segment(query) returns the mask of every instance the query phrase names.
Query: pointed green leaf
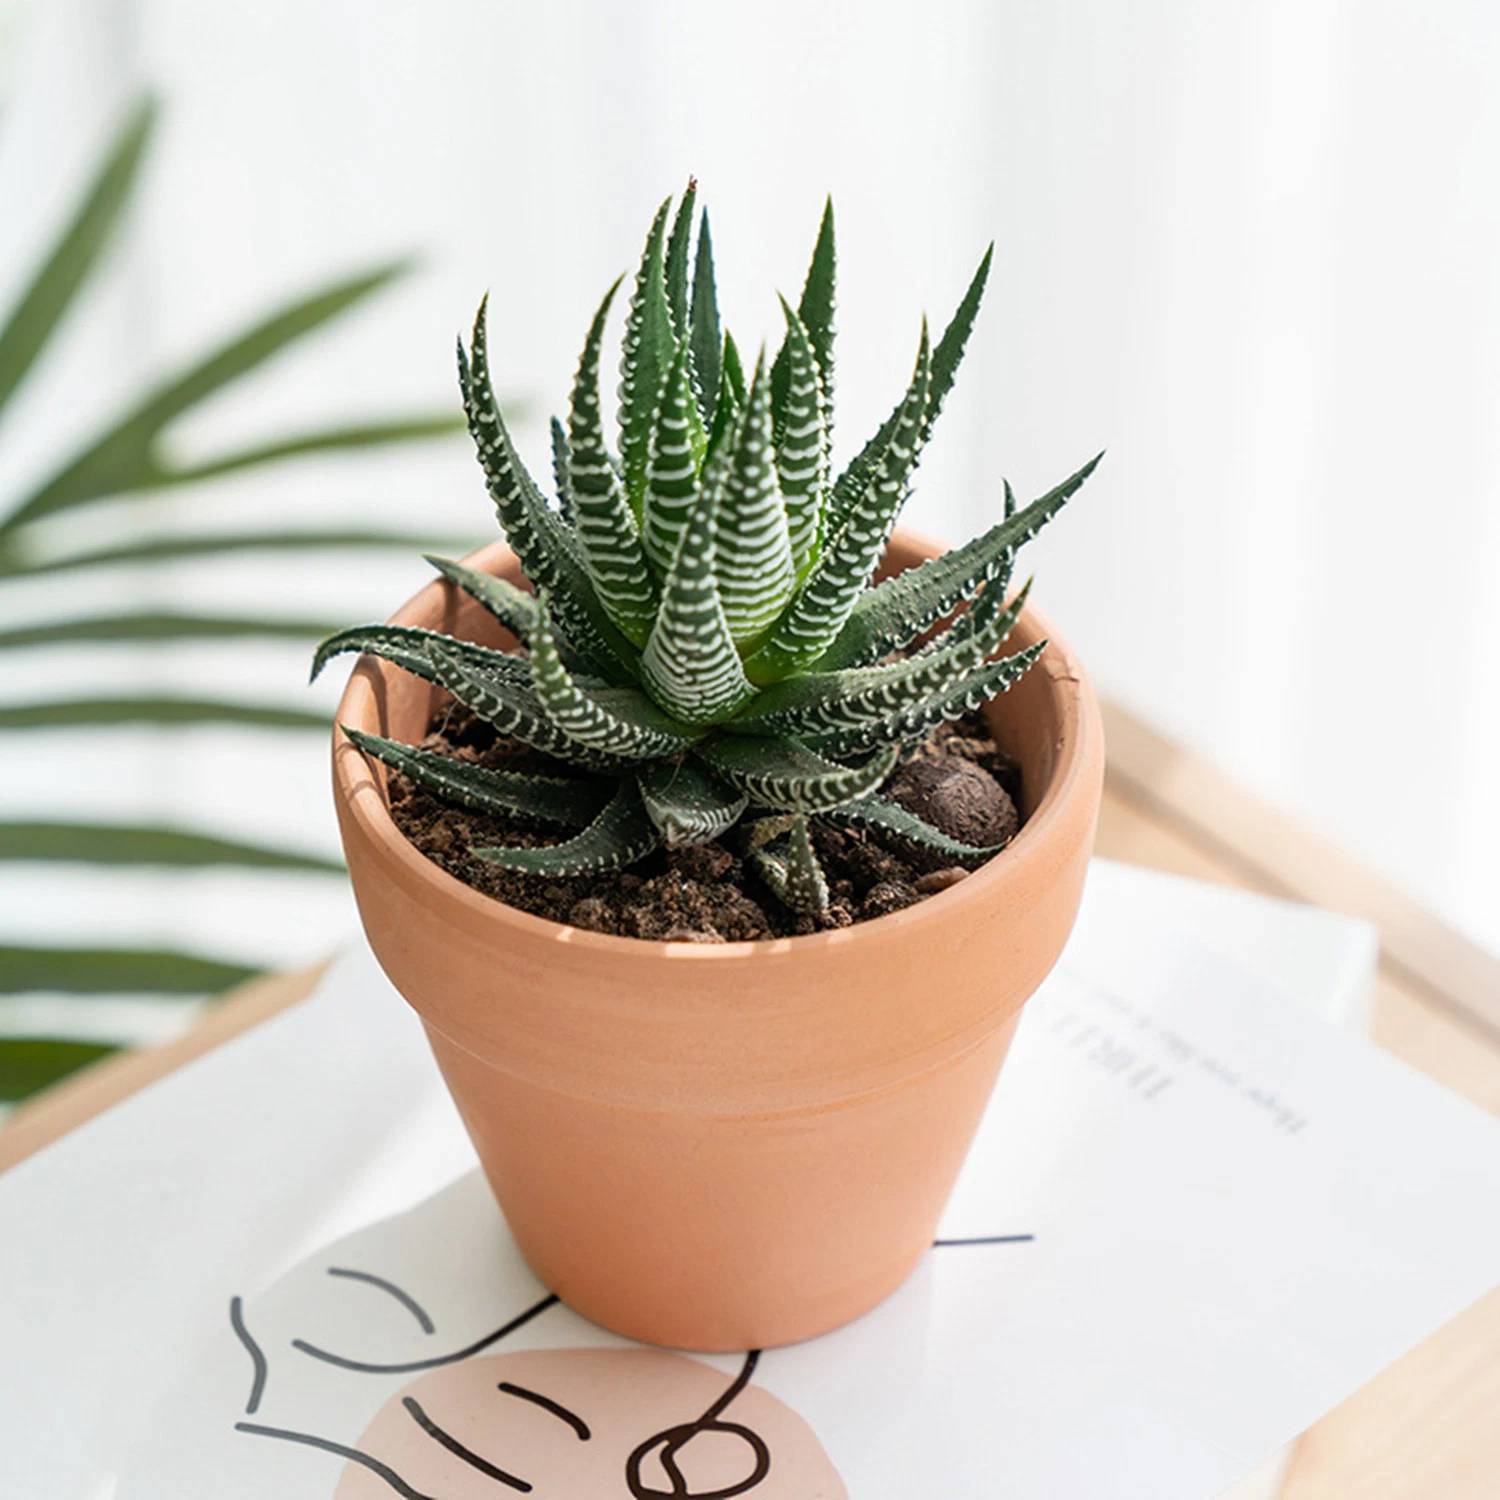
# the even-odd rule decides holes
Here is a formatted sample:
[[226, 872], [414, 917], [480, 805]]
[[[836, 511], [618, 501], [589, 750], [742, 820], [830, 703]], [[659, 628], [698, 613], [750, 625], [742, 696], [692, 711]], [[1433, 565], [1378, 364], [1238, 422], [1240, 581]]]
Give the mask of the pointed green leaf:
[[578, 367], [571, 398], [569, 478], [577, 512], [577, 532], [586, 568], [603, 606], [619, 629], [637, 646], [644, 644], [656, 610], [657, 590], [640, 538], [635, 517], [605, 444], [599, 392], [600, 349], [609, 308], [620, 283], [616, 282], [607, 292], [591, 324]]
[[762, 648], [746, 661], [746, 670], [752, 681], [765, 686], [820, 658], [843, 627], [884, 550], [907, 490], [927, 390], [930, 356], [924, 322], [916, 373], [899, 425], [866, 492], [831, 538]]
[[717, 511], [728, 467], [727, 448], [705, 469], [705, 486], [691, 515], [663, 589], [660, 609], [642, 659], [643, 681], [653, 698], [678, 720], [691, 725], [706, 725], [727, 718], [755, 693], [746, 677], [721, 603], [714, 576]]
[[491, 814], [572, 828], [584, 827], [599, 812], [610, 792], [606, 782], [524, 774], [495, 769], [362, 732], [345, 724], [343, 731], [359, 748], [442, 799]]
[[726, 334], [724, 342], [725, 359], [705, 455], [705, 465], [728, 444], [732, 444], [743, 412], [745, 397], [743, 376], [731, 337]]
[[266, 728], [327, 731], [327, 714], [274, 706], [170, 696], [80, 698], [37, 703], [7, 704], [0, 708], [0, 729], [47, 729], [115, 726], [129, 724], [175, 725], [229, 723]]
[[692, 388], [689, 367], [689, 346], [683, 342], [667, 374], [652, 433], [647, 484], [643, 502], [642, 535], [646, 553], [659, 577], [669, 573], [677, 547], [696, 499], [707, 441]]
[[152, 130], [155, 114], [155, 102], [148, 98], [137, 103], [67, 227], [55, 241], [0, 332], [0, 412], [70, 308], [108, 240], [129, 198]]
[[0, 631], [0, 651], [56, 644], [149, 642], [243, 638], [247, 637], [304, 640], [326, 635], [334, 626], [326, 621], [181, 614], [169, 611], [141, 611], [82, 619], [44, 622]]
[[644, 807], [633, 778], [621, 782], [612, 800], [589, 826], [574, 838], [560, 844], [536, 848], [474, 848], [473, 856], [513, 869], [546, 876], [569, 876], [613, 870], [632, 864], [657, 848], [661, 840]]
[[956, 720], [965, 713], [975, 711], [1019, 680], [1041, 655], [1048, 643], [1044, 640], [1013, 655], [989, 661], [914, 706], [898, 709], [883, 719], [857, 728], [821, 736], [808, 736], [808, 742], [822, 754], [841, 757], [860, 754], [895, 741], [912, 745], [922, 739], [940, 722]]
[[453, 697], [504, 736], [514, 738], [564, 762], [592, 770], [617, 770], [629, 762], [585, 748], [551, 721], [531, 685], [509, 676], [498, 676], [473, 665], [450, 639], [440, 638], [426, 645], [434, 679]]
[[630, 760], [645, 760], [678, 753], [692, 745], [695, 735], [666, 716], [644, 693], [634, 689], [616, 689], [607, 697], [586, 691], [573, 679], [559, 657], [544, 601], [531, 641], [532, 688], [547, 718], [573, 741], [587, 749]]
[[620, 450], [627, 495], [638, 515], [645, 490], [653, 424], [664, 379], [677, 351], [665, 281], [663, 243], [671, 199], [661, 205], [651, 227], [637, 276], [628, 314], [623, 344], [619, 397]]
[[553, 416], [549, 424], [554, 484], [558, 502], [558, 514], [568, 526], [576, 526], [576, 511], [570, 473], [571, 465], [571, 453], [567, 433], [559, 419]]
[[883, 783], [895, 764], [900, 750], [894, 745], [884, 749], [860, 766], [850, 767], [838, 764], [794, 743], [737, 735], [720, 735], [697, 746], [694, 753], [758, 803], [779, 810], [801, 813], [821, 812], [867, 795]]
[[734, 826], [748, 804], [748, 798], [722, 783], [708, 768], [690, 757], [677, 761], [667, 761], [643, 768], [636, 778], [645, 808], [668, 848], [684, 847], [709, 842]]
[[0, 1037], [0, 1103], [11, 1104], [27, 1099], [84, 1067], [121, 1050], [117, 1044], [42, 1037]]
[[796, 583], [786, 515], [776, 483], [769, 381], [763, 355], [756, 367], [747, 406], [729, 461], [715, 523], [715, 578], [723, 612], [736, 647], [758, 639], [783, 610]]
[[244, 965], [170, 951], [126, 949], [58, 949], [0, 945], [0, 995], [50, 990], [78, 995], [119, 993], [193, 995], [215, 994], [256, 976], [259, 971]]
[[[158, 452], [158, 441], [167, 424], [251, 371], [288, 346], [373, 294], [408, 269], [400, 262], [336, 284], [266, 319], [183, 373], [171, 379], [45, 483], [0, 524], [0, 531], [11, 530], [23, 523], [95, 499], [176, 481], [185, 473], [201, 475], [215, 465], [201, 465], [190, 471], [176, 469]], [[234, 461], [237, 467], [250, 460], [243, 453]], [[279, 448], [272, 456], [284, 456], [286, 449]], [[299, 452], [306, 440], [295, 440]]]
[[690, 178], [680, 203], [667, 244], [664, 269], [668, 303], [677, 337], [682, 342], [688, 338], [689, 254], [697, 188], [695, 179]]
[[32, 861], [122, 865], [145, 864], [181, 867], [230, 866], [342, 874], [341, 862], [290, 850], [281, 850], [164, 827], [27, 821], [0, 823], [0, 861]]
[[806, 816], [798, 815], [793, 821], [784, 850], [773, 847], [757, 851], [751, 857], [757, 871], [776, 896], [791, 910], [805, 914], [815, 914], [827, 908], [829, 894], [826, 880], [812, 843]]
[[1004, 843], [991, 846], [972, 846], [951, 838], [896, 802], [873, 795], [829, 812], [827, 816], [834, 821], [860, 826], [874, 827], [914, 845], [960, 860], [970, 861], [989, 858], [1005, 847]]
[[803, 576], [814, 561], [821, 541], [822, 507], [827, 480], [828, 434], [821, 376], [811, 339], [800, 318], [783, 299], [782, 306], [789, 326], [786, 341], [788, 384], [775, 434], [777, 463], [794, 565], [798, 578]]
[[432, 554], [424, 554], [424, 560], [428, 562], [456, 586], [476, 600], [484, 609], [523, 644], [527, 642], [537, 619], [538, 607], [534, 596], [504, 579], [466, 567], [462, 563]]
[[354, 652], [378, 656], [429, 682], [439, 682], [427, 651], [430, 645], [438, 644], [458, 655], [473, 669], [504, 678], [523, 686], [530, 682], [530, 670], [524, 658], [422, 628], [387, 625], [350, 627], [327, 638], [316, 647], [310, 680], [315, 680], [333, 656]]
[[516, 453], [494, 397], [487, 356], [486, 303], [480, 305], [467, 358], [461, 344], [458, 352], [460, 382], [471, 431], [500, 524], [525, 573], [536, 587], [550, 590], [555, 615], [569, 642], [592, 671], [619, 683], [634, 680], [636, 651], [610, 619], [586, 573], [575, 537], [549, 508]]
[[[817, 239], [798, 308], [799, 316], [811, 339], [821, 374], [829, 429], [831, 437], [834, 384], [834, 334], [836, 258], [833, 207], [831, 197], [826, 202]], [[779, 421], [784, 410], [791, 379], [789, 345], [785, 341], [772, 369], [773, 408]]]
[[858, 599], [847, 622], [826, 654], [815, 663], [820, 671], [874, 663], [892, 651], [902, 649], [982, 585], [1008, 570], [1011, 555], [1056, 515], [1093, 472], [1103, 455], [1099, 455], [1054, 489], [964, 545], [884, 581]]
[[864, 668], [802, 674], [765, 690], [735, 722], [758, 733], [809, 738], [862, 729], [866, 726], [897, 722], [902, 714], [915, 709], [980, 667], [1007, 637], [1023, 609], [1030, 586], [1029, 582], [1007, 608], [1003, 606], [1003, 590], [989, 585], [955, 627], [922, 653], [894, 662]]
[[700, 410], [705, 425], [709, 425], [717, 404], [721, 362], [721, 334], [708, 213], [706, 209], [701, 216], [693, 279], [690, 336], [693, 369]]

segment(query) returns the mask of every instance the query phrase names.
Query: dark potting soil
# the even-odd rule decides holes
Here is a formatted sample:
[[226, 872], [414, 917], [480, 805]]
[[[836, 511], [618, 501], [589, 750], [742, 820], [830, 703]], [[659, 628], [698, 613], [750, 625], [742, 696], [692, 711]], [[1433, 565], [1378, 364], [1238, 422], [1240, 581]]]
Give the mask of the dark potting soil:
[[[742, 855], [742, 828], [704, 846], [658, 851], [624, 871], [556, 878], [513, 871], [474, 857], [472, 849], [503, 845], [538, 846], [560, 840], [524, 823], [442, 803], [394, 771], [390, 776], [391, 813], [402, 832], [427, 858], [476, 889], [514, 907], [557, 922], [611, 934], [655, 940], [729, 942], [789, 936], [842, 927], [904, 908], [967, 877], [968, 869], [874, 829], [837, 826], [821, 818], [812, 821], [812, 839], [829, 883], [830, 905], [818, 916], [793, 914], [771, 894]], [[1018, 829], [1019, 767], [995, 744], [981, 716], [974, 714], [940, 727], [900, 765], [881, 791], [950, 836], [980, 846], [1008, 841]], [[501, 770], [544, 772], [556, 767], [519, 742], [500, 737], [467, 710], [454, 706], [421, 746]]]

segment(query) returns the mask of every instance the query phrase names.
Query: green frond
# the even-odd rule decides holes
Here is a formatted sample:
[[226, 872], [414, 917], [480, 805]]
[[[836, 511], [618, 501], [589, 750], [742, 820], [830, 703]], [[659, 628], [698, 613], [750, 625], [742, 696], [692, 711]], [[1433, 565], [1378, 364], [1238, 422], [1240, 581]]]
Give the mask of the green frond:
[[190, 614], [164, 610], [143, 610], [73, 619], [44, 621], [0, 630], [0, 652], [60, 644], [150, 642], [216, 640], [251, 637], [300, 640], [314, 639], [332, 630], [331, 622], [284, 618]]
[[153, 865], [183, 868], [222, 866], [296, 870], [326, 874], [343, 874], [344, 867], [340, 862], [292, 850], [272, 848], [168, 827], [113, 824], [94, 824], [29, 821], [0, 821], [0, 861], [87, 863], [91, 865]]
[[66, 1038], [27, 1036], [0, 1038], [0, 1104], [18, 1103], [38, 1093], [88, 1065], [122, 1051], [118, 1044], [83, 1041]]
[[978, 710], [994, 696], [1011, 688], [1039, 658], [1048, 643], [1044, 640], [1013, 655], [987, 662], [915, 706], [897, 711], [885, 718], [854, 729], [809, 738], [809, 743], [822, 754], [833, 756], [856, 755], [892, 742], [916, 744], [941, 722], [955, 720], [965, 713]]
[[[831, 417], [834, 387], [834, 338], [836, 259], [833, 207], [831, 197], [826, 200], [818, 234], [798, 308], [798, 314], [811, 339], [821, 376], [831, 440]], [[778, 353], [772, 372], [773, 408], [779, 422], [784, 411], [791, 380], [789, 336]]]
[[822, 509], [827, 476], [829, 437], [821, 375], [812, 341], [799, 315], [782, 298], [782, 306], [789, 327], [786, 342], [788, 381], [775, 431], [776, 457], [795, 571], [801, 578], [815, 559], [821, 541]]
[[549, 421], [553, 477], [559, 515], [568, 527], [576, 527], [576, 509], [571, 481], [571, 449], [566, 429], [557, 417], [553, 416]]
[[615, 689], [607, 701], [581, 687], [567, 670], [558, 653], [544, 600], [530, 645], [531, 686], [547, 718], [572, 741], [586, 749], [633, 762], [680, 753], [694, 743], [695, 735], [673, 723], [645, 694], [635, 689]]
[[623, 344], [619, 393], [620, 452], [628, 499], [638, 515], [645, 490], [653, 424], [665, 375], [677, 352], [665, 281], [664, 240], [671, 199], [662, 203], [650, 230], [631, 298]]
[[697, 191], [696, 180], [690, 178], [679, 205], [666, 246], [664, 272], [668, 304], [678, 341], [686, 341], [688, 335], [690, 246]]
[[931, 357], [924, 323], [915, 376], [898, 426], [882, 458], [879, 470], [838, 531], [831, 535], [824, 549], [765, 644], [745, 663], [748, 676], [760, 686], [775, 682], [822, 656], [842, 629], [883, 551], [906, 494], [927, 393]]
[[665, 761], [642, 769], [636, 776], [644, 807], [667, 847], [675, 848], [707, 843], [734, 826], [748, 805], [747, 797], [726, 786], [705, 766], [690, 757], [677, 761]]
[[387, 625], [370, 625], [349, 628], [328, 637], [317, 646], [309, 680], [315, 680], [334, 656], [353, 652], [381, 657], [408, 672], [430, 682], [439, 682], [427, 651], [434, 643], [450, 651], [473, 669], [525, 685], [530, 680], [530, 667], [524, 658], [422, 628]]
[[611, 801], [581, 833], [564, 843], [540, 848], [474, 848], [473, 856], [508, 868], [545, 876], [561, 877], [610, 871], [634, 863], [659, 846], [661, 838], [644, 807], [633, 778], [621, 781]]
[[710, 426], [717, 402], [721, 362], [721, 333], [708, 213], [701, 214], [694, 270], [690, 324], [691, 355], [700, 411], [705, 426]]
[[882, 784], [896, 763], [900, 747], [893, 745], [880, 751], [864, 764], [854, 767], [843, 766], [792, 742], [735, 735], [719, 735], [696, 747], [697, 755], [757, 803], [778, 810], [796, 813], [819, 813], [868, 795]]
[[957, 624], [930, 648], [917, 655], [871, 667], [801, 674], [765, 690], [735, 721], [753, 732], [798, 738], [824, 736], [897, 721], [902, 714], [915, 709], [979, 667], [1006, 639], [1023, 609], [1030, 586], [1029, 582], [1007, 608], [1000, 587], [990, 584]]
[[69, 948], [65, 949], [0, 945], [0, 995], [47, 991], [77, 995], [141, 994], [197, 996], [215, 994], [255, 977], [260, 971], [252, 967], [197, 955], [165, 950]]
[[123, 697], [87, 697], [37, 702], [8, 703], [0, 707], [0, 730], [51, 729], [135, 725], [176, 726], [192, 724], [231, 724], [272, 729], [327, 732], [327, 714], [273, 705], [167, 695], [143, 695]]
[[683, 341], [666, 375], [652, 432], [647, 483], [642, 505], [642, 535], [646, 552], [659, 577], [670, 571], [676, 550], [699, 490], [698, 478], [705, 456], [707, 441], [691, 382], [689, 345]]
[[795, 576], [786, 515], [776, 483], [769, 379], [763, 355], [756, 368], [745, 412], [731, 456], [716, 517], [714, 574], [725, 619], [737, 647], [758, 639], [784, 609], [794, 587]]
[[976, 589], [1008, 568], [1011, 555], [1055, 516], [1095, 470], [1103, 455], [1099, 455], [1055, 488], [968, 543], [880, 583], [860, 598], [832, 646], [816, 664], [820, 671], [866, 665], [904, 647], [970, 596]]
[[424, 559], [464, 592], [474, 599], [506, 629], [524, 645], [528, 640], [537, 618], [537, 604], [534, 596], [503, 579], [469, 568], [458, 562], [431, 554], [424, 554]]
[[874, 795], [834, 810], [826, 815], [835, 822], [878, 828], [884, 833], [896, 836], [913, 845], [962, 861], [986, 859], [999, 852], [1006, 845], [972, 846], [951, 838], [896, 802]]
[[518, 818], [545, 826], [581, 828], [594, 818], [607, 800], [610, 783], [515, 773], [492, 769], [438, 752], [428, 751], [345, 726], [344, 733], [357, 747], [440, 798], [487, 813]]
[[529, 682], [475, 668], [445, 637], [427, 646], [433, 680], [503, 736], [513, 737], [554, 758], [589, 770], [618, 771], [629, 765], [629, 760], [587, 749], [552, 722]]
[[806, 817], [799, 815], [793, 821], [784, 850], [772, 846], [756, 852], [750, 857], [757, 872], [776, 896], [791, 910], [806, 914], [815, 914], [827, 908], [829, 892], [826, 879], [813, 847]]
[[570, 644], [593, 672], [617, 682], [630, 682], [635, 676], [635, 649], [611, 621], [587, 575], [574, 536], [551, 509], [517, 455], [495, 399], [487, 358], [486, 301], [480, 304], [467, 357], [460, 341], [458, 356], [460, 383], [470, 429], [499, 522], [525, 573], [537, 587], [551, 592], [554, 612]]
[[584, 562], [602, 605], [621, 632], [637, 647], [645, 644], [657, 605], [657, 588], [640, 539], [635, 516], [605, 444], [599, 390], [600, 349], [608, 313], [620, 281], [608, 290], [594, 317], [579, 362], [570, 404], [570, 481], [577, 518], [576, 528]]
[[706, 725], [726, 719], [755, 693], [746, 677], [719, 596], [714, 576], [716, 519], [727, 461], [718, 456], [705, 472], [705, 485], [689, 520], [663, 588], [660, 609], [642, 658], [643, 680], [652, 697], [677, 719], [691, 725]]

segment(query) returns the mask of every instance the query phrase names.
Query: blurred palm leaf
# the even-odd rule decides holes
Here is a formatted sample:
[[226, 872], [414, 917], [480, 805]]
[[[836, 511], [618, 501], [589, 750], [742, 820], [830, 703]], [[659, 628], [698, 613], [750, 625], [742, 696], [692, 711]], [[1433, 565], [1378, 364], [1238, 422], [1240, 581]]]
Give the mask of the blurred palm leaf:
[[[105, 547], [60, 549], [55, 522], [44, 539], [38, 524], [81, 506], [99, 507], [148, 491], [192, 483], [307, 454], [368, 448], [447, 434], [461, 427], [461, 418], [446, 412], [347, 424], [285, 436], [190, 463], [176, 462], [166, 440], [170, 425], [323, 326], [347, 314], [406, 271], [406, 262], [396, 262], [341, 280], [265, 318], [149, 392], [103, 433], [80, 443], [73, 457], [0, 514], [0, 588], [9, 581], [121, 564], [209, 558], [260, 549], [285, 552], [348, 547], [422, 549], [438, 539], [367, 528], [193, 534], [119, 541]], [[76, 210], [0, 330], [0, 418], [67, 317], [104, 253], [129, 202], [151, 138], [156, 108], [146, 99], [132, 113]], [[45, 861], [104, 866], [143, 865], [187, 869], [214, 865], [337, 874], [338, 865], [313, 856], [166, 827], [33, 821], [0, 822], [0, 861]], [[62, 995], [59, 1005], [88, 1007], [88, 996], [124, 993], [191, 996], [215, 994], [252, 974], [246, 966], [207, 955], [138, 949], [0, 947], [0, 996], [39, 991]], [[79, 729], [132, 724], [175, 726], [211, 723], [325, 731], [326, 718], [298, 707], [142, 693], [0, 704], [0, 731]], [[335, 628], [335, 621], [144, 611], [44, 619], [0, 630], [0, 651], [13, 654], [64, 643], [218, 640], [234, 637], [316, 639]], [[28, 1036], [0, 1038], [0, 1103], [14, 1102], [117, 1048], [111, 1042]]]

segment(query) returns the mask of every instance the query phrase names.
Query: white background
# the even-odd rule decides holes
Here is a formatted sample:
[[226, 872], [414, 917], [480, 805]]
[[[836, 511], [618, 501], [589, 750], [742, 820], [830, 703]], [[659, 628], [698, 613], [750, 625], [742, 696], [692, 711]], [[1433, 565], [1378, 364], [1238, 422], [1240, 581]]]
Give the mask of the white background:
[[[885, 413], [906, 377], [922, 310], [945, 319], [989, 238], [999, 243], [987, 306], [907, 519], [950, 540], [966, 538], [995, 515], [1002, 473], [1028, 499], [1107, 446], [1100, 474], [1029, 555], [1041, 600], [1111, 695], [1356, 854], [1492, 946], [1500, 946], [1500, 788], [1493, 770], [1500, 715], [1500, 522], [1495, 499], [1500, 361], [1499, 10], [1458, 0], [1425, 4], [1059, 0], [995, 4], [609, 3], [51, 0], [6, 7], [0, 165], [0, 300], [21, 280], [134, 91], [155, 86], [166, 114], [123, 249], [3, 433], [2, 495], [153, 373], [331, 273], [417, 249], [425, 268], [355, 321], [272, 369], [182, 433], [190, 449], [342, 414], [452, 402], [451, 340], [487, 287], [502, 390], [530, 404], [517, 437], [545, 472], [544, 415], [561, 404], [588, 316], [607, 282], [633, 262], [653, 206], [695, 171], [711, 208], [726, 315], [744, 346], [777, 332], [776, 288], [796, 294], [825, 190], [834, 192], [841, 236], [839, 428], [846, 451]], [[36, 736], [4, 746], [5, 810], [163, 816], [326, 850], [333, 842], [321, 743], [205, 732], [184, 738], [122, 733], [85, 750]], [[279, 962], [318, 952], [347, 911], [327, 883], [227, 876], [107, 881], [36, 869], [0, 875], [0, 935], [188, 941]], [[358, 463], [309, 463], [142, 508], [154, 525], [276, 517], [428, 525], [485, 540], [493, 523], [460, 440]], [[424, 577], [421, 562], [388, 560], [358, 570], [264, 556], [216, 566], [212, 590], [188, 567], [89, 580], [96, 605], [146, 600], [360, 619], [385, 614]], [[305, 699], [301, 649], [64, 652], [4, 675], [7, 699], [126, 678], [209, 692], [221, 673], [267, 699], [331, 703], [334, 687]], [[39, 616], [70, 607], [54, 582], [2, 607]]]

